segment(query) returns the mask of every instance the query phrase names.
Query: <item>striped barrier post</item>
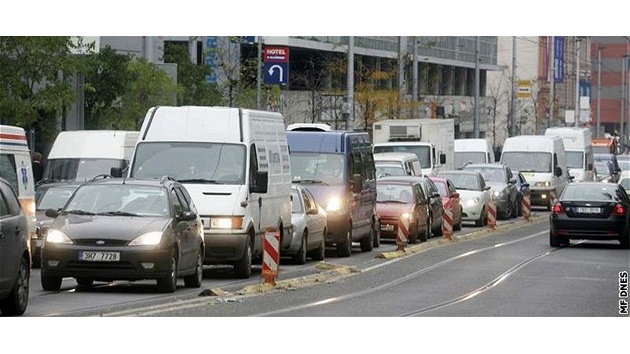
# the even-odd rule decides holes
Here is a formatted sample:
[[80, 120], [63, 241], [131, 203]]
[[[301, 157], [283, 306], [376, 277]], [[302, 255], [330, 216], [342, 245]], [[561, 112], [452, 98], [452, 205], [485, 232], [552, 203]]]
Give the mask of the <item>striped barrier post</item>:
[[530, 221], [531, 211], [531, 206], [530, 197], [528, 194], [524, 194], [522, 200], [522, 213], [525, 221]]
[[406, 218], [401, 217], [398, 223], [397, 238], [396, 237], [397, 251], [399, 252], [403, 252], [405, 251], [404, 247], [406, 246], [408, 242], [409, 228], [408, 219]]
[[497, 216], [496, 207], [493, 201], [488, 202], [488, 211], [487, 216], [488, 222], [487, 222], [489, 231], [490, 230], [495, 230], [496, 228], [496, 224]]
[[452, 207], [450, 203], [447, 203], [445, 208], [444, 209], [444, 215], [442, 226], [443, 236], [446, 240], [451, 241], [452, 241], [453, 231], [453, 216]]
[[275, 280], [278, 274], [279, 258], [280, 254], [279, 250], [280, 240], [280, 233], [278, 229], [274, 228], [270, 228], [265, 230], [263, 237], [263, 253], [262, 274], [265, 284], [270, 284], [275, 286]]

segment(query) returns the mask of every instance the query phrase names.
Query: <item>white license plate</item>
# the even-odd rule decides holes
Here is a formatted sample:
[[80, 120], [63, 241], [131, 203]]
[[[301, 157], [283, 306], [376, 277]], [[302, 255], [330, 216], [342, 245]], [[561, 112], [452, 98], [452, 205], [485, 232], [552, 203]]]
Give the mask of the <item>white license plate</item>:
[[388, 224], [382, 224], [380, 229], [382, 230], [380, 231], [394, 231], [394, 225]]
[[84, 261], [107, 262], [113, 262], [120, 261], [120, 252], [115, 252], [93, 251], [79, 251], [79, 260]]
[[601, 212], [600, 208], [596, 207], [576, 207], [576, 212], [581, 213], [591, 213], [589, 214], [599, 213]]

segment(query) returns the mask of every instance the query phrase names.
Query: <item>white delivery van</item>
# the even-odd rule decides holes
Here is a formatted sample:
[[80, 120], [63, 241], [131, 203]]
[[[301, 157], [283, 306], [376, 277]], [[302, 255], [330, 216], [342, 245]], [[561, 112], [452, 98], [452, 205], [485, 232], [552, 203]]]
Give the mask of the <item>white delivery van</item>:
[[187, 188], [204, 224], [205, 264], [232, 264], [237, 278], [247, 278], [251, 276], [252, 259], [262, 256], [262, 234], [268, 228], [278, 228], [281, 235], [281, 249], [290, 247], [292, 235], [291, 214], [291, 173], [284, 119], [279, 113], [224, 107], [202, 107], [198, 106], [170, 107], [162, 106], [150, 108], [143, 122], [139, 138], [131, 163], [129, 176], [135, 178], [159, 178], [168, 175], [179, 181]]
[[567, 183], [568, 179], [565, 151], [562, 138], [555, 136], [527, 135], [507, 138], [504, 144], [500, 162], [507, 165], [514, 171], [520, 171], [524, 176], [530, 185], [531, 199], [531, 205], [544, 206], [550, 211], [556, 198], [560, 195]]
[[571, 127], [552, 127], [546, 129], [545, 136], [558, 136], [562, 138], [564, 144], [566, 157], [570, 176], [574, 177], [574, 181], [594, 181], [594, 173], [593, 168], [594, 164], [592, 142], [592, 133], [589, 128]]
[[100, 174], [110, 174], [112, 168], [123, 169], [127, 167], [139, 135], [139, 131], [105, 130], [81, 130], [79, 131], [66, 131], [59, 133], [48, 155], [42, 179], [50, 181], [68, 180], [73, 181], [86, 181]]
[[462, 169], [467, 164], [473, 163], [475, 164], [494, 163], [495, 161], [493, 149], [489, 141], [485, 139], [469, 139], [454, 139], [454, 169]]
[[32, 162], [25, 131], [23, 128], [9, 125], [0, 125], [0, 177], [4, 178], [14, 189], [17, 192], [19, 201], [29, 222], [29, 230], [25, 232], [29, 241], [30, 254], [32, 255], [37, 246], [36, 223], [36, 211], [34, 195], [34, 178], [32, 168]]
[[376, 175], [377, 179], [382, 177], [391, 176], [422, 176], [422, 171], [418, 157], [413, 153], [400, 153], [392, 152], [390, 153], [379, 153], [373, 154], [376, 171]]

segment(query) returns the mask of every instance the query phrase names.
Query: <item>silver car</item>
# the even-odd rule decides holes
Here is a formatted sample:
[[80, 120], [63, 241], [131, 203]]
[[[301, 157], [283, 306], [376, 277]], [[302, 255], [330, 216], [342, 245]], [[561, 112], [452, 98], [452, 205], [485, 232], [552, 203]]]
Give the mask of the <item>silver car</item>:
[[511, 170], [509, 166], [500, 164], [469, 164], [462, 169], [480, 172], [484, 178], [486, 184], [490, 186], [494, 198], [493, 200], [496, 205], [498, 215], [505, 220], [517, 216], [519, 200], [519, 192], [516, 183], [516, 178]]
[[295, 263], [300, 264], [305, 264], [307, 256], [318, 261], [323, 260], [325, 256], [325, 239], [327, 219], [325, 210], [318, 205], [313, 196], [309, 190], [300, 186], [292, 185], [292, 215], [293, 237], [288, 250], [283, 250], [283, 254], [288, 254], [292, 256]]

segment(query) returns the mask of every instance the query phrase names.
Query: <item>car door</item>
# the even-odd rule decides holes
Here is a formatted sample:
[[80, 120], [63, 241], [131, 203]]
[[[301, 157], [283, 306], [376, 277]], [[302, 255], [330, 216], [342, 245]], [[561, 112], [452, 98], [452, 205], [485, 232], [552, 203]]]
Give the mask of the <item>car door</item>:
[[434, 216], [433, 221], [433, 225], [440, 225], [441, 228], [443, 214], [443, 205], [441, 200], [441, 196], [439, 195], [439, 191], [433, 182], [428, 178], [424, 178], [427, 184], [428, 196], [430, 201]]
[[[318, 245], [324, 235], [323, 233], [326, 225], [326, 220], [321, 213], [322, 212], [315, 200], [312, 194], [306, 189], [302, 189], [302, 198], [304, 202], [304, 209], [307, 214], [307, 226], [309, 230], [308, 244], [314, 246]], [[315, 209], [318, 213], [314, 214], [311, 212]]]
[[175, 235], [180, 246], [180, 269], [188, 269], [195, 264], [197, 248], [195, 242], [198, 236], [195, 235], [197, 228], [192, 226], [191, 221], [185, 220], [180, 220], [179, 217], [183, 212], [191, 212], [189, 202], [184, 196], [181, 188], [175, 187], [171, 191], [171, 196], [175, 210], [173, 222], [174, 224]]
[[416, 205], [414, 209], [415, 215], [417, 222], [419, 231], [422, 228], [426, 227], [426, 223], [428, 218], [429, 212], [428, 207], [429, 209], [429, 200], [426, 196], [423, 189], [420, 184], [414, 184], [413, 188], [414, 188], [416, 196]]
[[28, 233], [28, 227], [26, 219], [19, 204], [15, 191], [3, 180], [0, 183], [0, 290], [10, 290], [13, 284], [24, 248], [26, 244], [25, 238]]

